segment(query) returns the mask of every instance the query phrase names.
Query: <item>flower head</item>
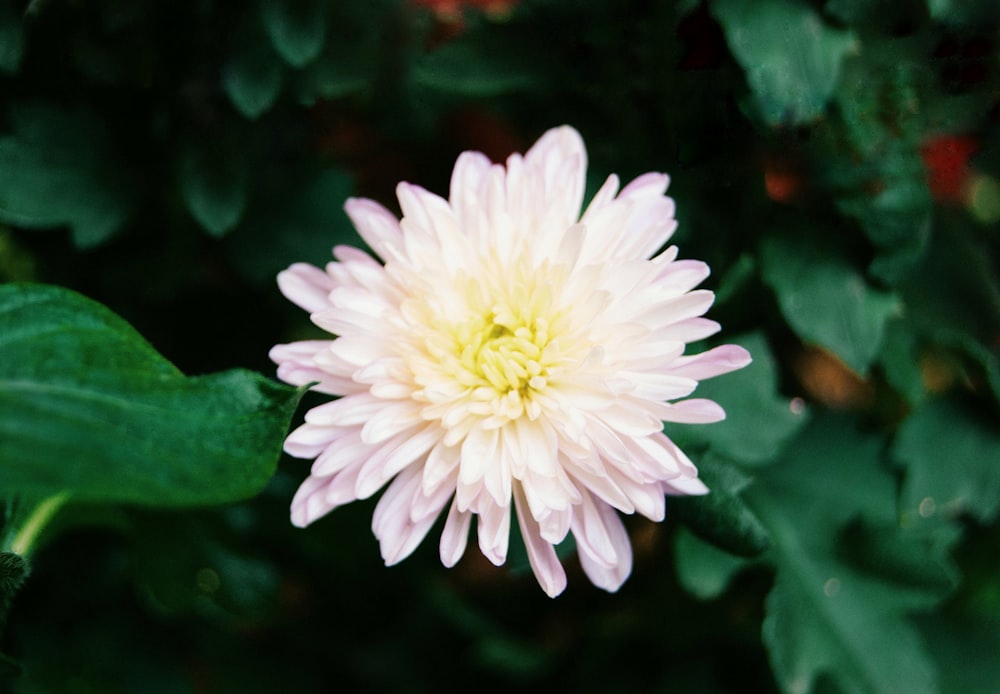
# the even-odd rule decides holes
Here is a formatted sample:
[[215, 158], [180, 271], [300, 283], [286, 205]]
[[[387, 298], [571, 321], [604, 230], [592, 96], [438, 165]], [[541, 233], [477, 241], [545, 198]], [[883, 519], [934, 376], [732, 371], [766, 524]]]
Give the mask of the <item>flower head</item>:
[[439, 544], [442, 563], [452, 567], [463, 555], [474, 516], [480, 550], [497, 566], [505, 561], [514, 513], [534, 572], [544, 591], [554, 597], [565, 588], [566, 576], [553, 547], [573, 533], [583, 569], [595, 585], [614, 592], [632, 571], [631, 543], [618, 512], [662, 520], [665, 496], [707, 493], [688, 457], [663, 433], [663, 422], [708, 423], [725, 417], [716, 402], [689, 397], [700, 380], [741, 368], [751, 360], [743, 348], [727, 344], [696, 355], [684, 355], [686, 344], [717, 332], [719, 325], [702, 317], [713, 301], [713, 293], [695, 288], [710, 272], [703, 262], [677, 259], [676, 246], [661, 250], [675, 229], [673, 201], [664, 195], [669, 179], [661, 173], [644, 174], [620, 190], [617, 176], [610, 176], [581, 215], [587, 155], [579, 134], [569, 126], [549, 130], [524, 156], [513, 154], [502, 167], [478, 153], [464, 152], [456, 161], [448, 200], [405, 182], [396, 188], [403, 220], [369, 199], [350, 199], [344, 207], [360, 234], [382, 262], [355, 248], [338, 246], [325, 270], [299, 263], [278, 275], [280, 290], [336, 338], [276, 346], [270, 353], [283, 380], [342, 397], [308, 411], [304, 424], [289, 435], [284, 449], [293, 456], [316, 459], [292, 503], [292, 522], [303, 527], [346, 502], [369, 497], [388, 484], [374, 512], [373, 529], [387, 565], [401, 561], [418, 546], [442, 512], [447, 514]]

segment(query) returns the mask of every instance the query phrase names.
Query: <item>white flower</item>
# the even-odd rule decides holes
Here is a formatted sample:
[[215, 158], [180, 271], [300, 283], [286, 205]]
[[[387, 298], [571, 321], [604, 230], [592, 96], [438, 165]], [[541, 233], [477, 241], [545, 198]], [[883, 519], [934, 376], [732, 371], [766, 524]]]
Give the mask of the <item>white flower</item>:
[[578, 132], [565, 126], [548, 131], [524, 156], [512, 155], [503, 167], [478, 153], [464, 152], [456, 161], [448, 200], [405, 182], [396, 188], [403, 220], [369, 199], [350, 199], [345, 207], [357, 230], [383, 263], [354, 248], [339, 246], [325, 270], [297, 263], [277, 277], [282, 292], [336, 339], [278, 345], [270, 352], [282, 379], [296, 386], [316, 381], [315, 389], [341, 398], [312, 409], [284, 445], [290, 455], [316, 460], [292, 503], [292, 522], [303, 527], [343, 504], [371, 496], [388, 483], [374, 513], [373, 528], [388, 566], [408, 557], [447, 508], [439, 552], [444, 565], [453, 566], [463, 555], [474, 515], [481, 552], [497, 566], [505, 561], [513, 511], [535, 575], [549, 596], [563, 591], [567, 578], [553, 547], [573, 532], [582, 568], [596, 586], [616, 591], [631, 572], [633, 551], [619, 512], [663, 519], [664, 495], [707, 493], [691, 460], [662, 432], [663, 422], [704, 423], [723, 419], [723, 410], [711, 400], [688, 398], [700, 380], [740, 368], [751, 361], [747, 351], [731, 344], [684, 356], [685, 344], [716, 333], [719, 324], [701, 317], [713, 302], [712, 292], [694, 289], [710, 272], [703, 262], [677, 259], [676, 246], [660, 250], [676, 228], [666, 174], [645, 173], [620, 191], [617, 176], [610, 176], [581, 216], [586, 166], [586, 151]]

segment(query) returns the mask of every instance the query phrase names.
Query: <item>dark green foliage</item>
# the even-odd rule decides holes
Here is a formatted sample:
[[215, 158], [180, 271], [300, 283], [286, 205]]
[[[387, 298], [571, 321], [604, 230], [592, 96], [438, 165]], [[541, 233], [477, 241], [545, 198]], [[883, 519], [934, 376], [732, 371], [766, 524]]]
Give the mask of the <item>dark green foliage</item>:
[[[22, 692], [449, 691], [455, 689], [706, 692], [994, 692], [1000, 675], [1000, 252], [1000, 21], [994, 0], [685, 0], [527, 0], [451, 16], [425, 1], [0, 0], [0, 487], [0, 690]], [[508, 565], [497, 570], [471, 548], [454, 570], [439, 566], [436, 527], [412, 558], [384, 569], [370, 530], [373, 500], [349, 505], [304, 531], [290, 527], [287, 507], [310, 463], [276, 459], [299, 393], [269, 379], [271, 345], [316, 336], [305, 315], [278, 295], [273, 276], [294, 261], [323, 265], [335, 244], [363, 245], [342, 210], [346, 197], [363, 194], [394, 208], [393, 187], [405, 179], [444, 195], [456, 154], [477, 148], [498, 161], [562, 122], [578, 127], [588, 144], [591, 191], [610, 173], [670, 172], [681, 257], [707, 260], [722, 333], [710, 344], [739, 342], [755, 357], [749, 368], [701, 383], [695, 394], [721, 403], [728, 419], [709, 426], [669, 425], [665, 430], [699, 466], [710, 495], [669, 500], [664, 524], [626, 518], [637, 556], [632, 578], [612, 597], [592, 588], [564, 542], [569, 589], [553, 602], [537, 588], [515, 536]], [[8, 551], [16, 543], [30, 551], [31, 578], [21, 556]]]

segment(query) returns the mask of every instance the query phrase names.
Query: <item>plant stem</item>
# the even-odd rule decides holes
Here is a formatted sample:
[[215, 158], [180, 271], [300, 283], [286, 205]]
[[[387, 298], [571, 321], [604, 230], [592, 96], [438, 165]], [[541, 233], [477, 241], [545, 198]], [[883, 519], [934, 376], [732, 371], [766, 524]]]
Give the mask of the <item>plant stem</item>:
[[33, 546], [45, 527], [70, 496], [68, 492], [62, 492], [42, 500], [34, 509], [16, 533], [11, 543], [10, 550], [15, 553], [24, 557], [29, 556]]

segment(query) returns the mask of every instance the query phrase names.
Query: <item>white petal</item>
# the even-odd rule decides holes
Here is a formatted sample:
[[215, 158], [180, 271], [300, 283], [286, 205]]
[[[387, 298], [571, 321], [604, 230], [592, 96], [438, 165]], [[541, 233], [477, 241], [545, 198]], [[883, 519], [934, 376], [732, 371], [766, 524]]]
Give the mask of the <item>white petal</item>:
[[311, 389], [333, 395], [343, 395], [357, 390], [357, 385], [350, 380], [331, 373], [320, 367], [317, 361], [318, 356], [328, 351], [333, 341], [329, 340], [312, 340], [278, 345], [269, 351], [269, 358], [278, 364], [277, 375], [284, 382], [297, 386], [312, 384]]
[[361, 441], [357, 429], [340, 429], [341, 437], [325, 449], [315, 460], [311, 468], [311, 473], [315, 476], [329, 477], [349, 466], [356, 463], [361, 464], [370, 454], [373, 447]]
[[329, 479], [310, 476], [304, 481], [295, 494], [291, 506], [291, 519], [293, 524], [298, 527], [303, 528], [325, 515], [335, 508], [337, 504], [329, 503], [325, 498], [325, 492]]
[[659, 483], [649, 483], [645, 484], [634, 481], [616, 469], [609, 468], [609, 475], [628, 497], [638, 513], [656, 522], [662, 521], [665, 515], [665, 500]]
[[386, 440], [423, 422], [418, 405], [410, 400], [401, 402], [387, 402], [370, 417], [364, 424], [360, 433], [362, 440], [370, 444], [375, 444]]
[[419, 476], [415, 474], [399, 476], [385, 493], [376, 508], [373, 518], [373, 530], [380, 543], [381, 554], [387, 566], [393, 565], [403, 560], [413, 552], [430, 530], [444, 502], [442, 501], [436, 512], [428, 513], [421, 521], [413, 522], [407, 508], [412, 502], [413, 494], [419, 491]]
[[288, 435], [284, 444], [285, 452], [297, 458], [312, 458], [320, 454], [333, 442], [342, 437], [344, 433], [340, 427], [315, 426], [307, 423], [300, 426]]
[[664, 421], [669, 421], [678, 423], [701, 424], [714, 423], [725, 419], [725, 412], [716, 402], [706, 399], [692, 398], [674, 403], [663, 403], [669, 409], [665, 414], [670, 415], [663, 417]]
[[458, 510], [457, 504], [453, 501], [440, 539], [439, 549], [441, 560], [444, 566], [450, 568], [456, 564], [464, 553], [467, 544], [472, 515], [470, 512], [463, 512]]
[[737, 345], [722, 345], [696, 355], [681, 356], [676, 359], [670, 369], [672, 374], [685, 376], [700, 380], [706, 379], [742, 368], [751, 363], [752, 357], [744, 348]]
[[305, 416], [305, 421], [310, 424], [322, 426], [357, 426], [365, 423], [385, 406], [385, 402], [366, 393], [347, 396], [312, 408]]
[[514, 504], [518, 521], [532, 570], [541, 587], [548, 596], [554, 598], [565, 590], [566, 584], [566, 574], [551, 544], [546, 542], [541, 538], [535, 521], [525, 511], [526, 502], [519, 484], [514, 486]]
[[663, 482], [664, 492], [669, 495], [703, 495], [709, 493], [709, 490], [700, 479], [680, 477]]
[[369, 497], [401, 471], [426, 455], [431, 448], [441, 440], [441, 431], [435, 422], [420, 430], [404, 431], [386, 442], [376, 449], [365, 462], [357, 477], [356, 496], [361, 499]]
[[286, 298], [307, 311], [312, 313], [329, 307], [328, 295], [334, 288], [334, 282], [327, 274], [320, 269], [306, 263], [295, 263], [278, 275], [277, 280], [280, 289]]
[[423, 488], [426, 494], [440, 485], [442, 481], [453, 475], [457, 470], [461, 459], [460, 448], [446, 446], [443, 441], [437, 443], [430, 451], [423, 467]]
[[346, 201], [344, 208], [359, 234], [372, 250], [384, 260], [388, 260], [392, 255], [392, 248], [398, 249], [402, 247], [402, 232], [399, 225], [399, 221], [384, 207], [373, 200], [358, 198], [351, 198]]
[[580, 220], [586, 222], [589, 216], [594, 214], [607, 205], [615, 198], [620, 184], [619, 177], [611, 173], [594, 196]]
[[670, 178], [668, 174], [656, 172], [651, 172], [639, 176], [626, 185], [621, 191], [619, 195], [620, 198], [640, 198], [654, 196], [662, 196], [666, 191], [669, 186]]
[[506, 559], [509, 544], [510, 522], [511, 515], [509, 506], [505, 507], [492, 503], [488, 503], [485, 508], [479, 510], [479, 519], [477, 531], [480, 549], [485, 557], [497, 566], [502, 565]]
[[590, 552], [590, 545], [578, 545], [581, 549], [579, 556], [581, 567], [594, 585], [610, 592], [614, 592], [618, 590], [631, 573], [633, 558], [631, 543], [622, 522], [613, 509], [597, 501], [596, 509], [609, 543], [615, 554], [615, 559], [610, 566]]

